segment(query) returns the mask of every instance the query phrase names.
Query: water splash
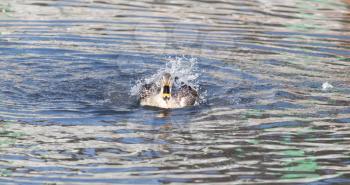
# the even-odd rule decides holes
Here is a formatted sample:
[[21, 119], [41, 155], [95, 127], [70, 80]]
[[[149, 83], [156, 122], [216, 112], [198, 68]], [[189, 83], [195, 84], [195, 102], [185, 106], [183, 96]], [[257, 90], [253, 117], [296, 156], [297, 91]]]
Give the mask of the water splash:
[[322, 84], [322, 89], [323, 91], [327, 91], [332, 89], [335, 87], [333, 85], [328, 82], [326, 82]]
[[198, 62], [197, 58], [177, 57], [169, 57], [164, 67], [160, 68], [156, 73], [150, 76], [137, 80], [134, 86], [131, 88], [130, 93], [133, 97], [138, 95], [143, 84], [154, 83], [158, 86], [160, 86], [160, 81], [161, 77], [165, 72], [170, 73], [173, 77], [178, 78], [173, 85], [175, 89], [176, 88], [180, 87], [182, 83], [189, 85], [200, 93], [199, 103], [205, 102], [205, 97], [206, 91], [201, 92], [199, 81], [200, 71], [197, 64]]

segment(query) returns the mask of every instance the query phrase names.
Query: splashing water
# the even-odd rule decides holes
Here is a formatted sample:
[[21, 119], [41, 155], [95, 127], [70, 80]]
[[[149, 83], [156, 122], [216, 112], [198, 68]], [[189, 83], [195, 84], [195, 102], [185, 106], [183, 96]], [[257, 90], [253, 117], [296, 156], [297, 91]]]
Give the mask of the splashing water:
[[197, 63], [198, 63], [197, 58], [178, 57], [172, 58], [174, 57], [169, 57], [167, 62], [164, 67], [159, 69], [156, 73], [148, 77], [145, 77], [136, 81], [136, 84], [131, 88], [130, 92], [133, 97], [139, 95], [141, 88], [143, 84], [154, 83], [158, 86], [160, 86], [160, 80], [162, 76], [165, 72], [170, 73], [172, 77], [176, 78], [174, 85], [173, 83], [174, 88], [179, 88], [181, 85], [183, 83], [188, 85], [195, 89], [199, 94], [199, 100], [196, 104], [204, 102], [206, 92], [200, 92], [199, 80], [200, 72], [198, 68]]

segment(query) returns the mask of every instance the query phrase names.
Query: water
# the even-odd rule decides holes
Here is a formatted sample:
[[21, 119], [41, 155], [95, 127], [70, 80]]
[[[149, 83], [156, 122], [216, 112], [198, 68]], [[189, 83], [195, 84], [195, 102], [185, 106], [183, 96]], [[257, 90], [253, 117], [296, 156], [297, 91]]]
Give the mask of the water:
[[[350, 184], [350, 87], [350, 3], [344, 0], [308, 0], [270, 1], [266, 0], [206, 1], [181, 1], [159, 0], [150, 1], [78, 0], [71, 1], [1, 0], [0, 5], [0, 115], [1, 121], [0, 136], [0, 184], [215, 184]], [[195, 76], [192, 82], [197, 85], [203, 100], [194, 107], [174, 110], [164, 110], [140, 107], [132, 91], [140, 81], [148, 79], [163, 69], [173, 69], [177, 72]], [[188, 65], [192, 61], [196, 61], [192, 67], [180, 67]], [[171, 63], [176, 66], [168, 68]]]

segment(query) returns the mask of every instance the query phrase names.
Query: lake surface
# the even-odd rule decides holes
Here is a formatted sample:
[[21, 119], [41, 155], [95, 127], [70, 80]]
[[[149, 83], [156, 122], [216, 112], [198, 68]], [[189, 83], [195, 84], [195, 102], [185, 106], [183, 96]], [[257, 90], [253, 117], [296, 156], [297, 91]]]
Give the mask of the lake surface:
[[[135, 1], [119, 0], [1, 0], [0, 8], [0, 184], [220, 184], [308, 184], [313, 185], [350, 184], [350, 2], [343, 0], [235, 0], [192, 1], [152, 0]], [[191, 82], [198, 88], [201, 98], [196, 106], [182, 109], [168, 110], [140, 107], [134, 90], [142, 81], [159, 72], [171, 69], [185, 76], [192, 76]]]

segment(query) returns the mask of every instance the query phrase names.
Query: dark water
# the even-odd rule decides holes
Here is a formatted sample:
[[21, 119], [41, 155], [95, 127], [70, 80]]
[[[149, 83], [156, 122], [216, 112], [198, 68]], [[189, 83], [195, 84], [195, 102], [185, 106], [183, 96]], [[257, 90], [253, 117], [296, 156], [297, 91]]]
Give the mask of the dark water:
[[[350, 3], [339, 0], [290, 0], [184, 1], [156, 0], [152, 1], [82, 0], [45, 0], [1, 0], [0, 5], [0, 94], [0, 184], [7, 184], [299, 184], [323, 185], [328, 184], [350, 184]], [[153, 74], [164, 67], [169, 58], [185, 63], [192, 60], [197, 61], [194, 73], [199, 76], [196, 82], [204, 101], [194, 107], [175, 110], [161, 110], [140, 107], [131, 92], [137, 81]]]

